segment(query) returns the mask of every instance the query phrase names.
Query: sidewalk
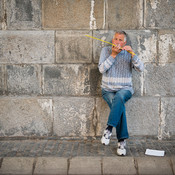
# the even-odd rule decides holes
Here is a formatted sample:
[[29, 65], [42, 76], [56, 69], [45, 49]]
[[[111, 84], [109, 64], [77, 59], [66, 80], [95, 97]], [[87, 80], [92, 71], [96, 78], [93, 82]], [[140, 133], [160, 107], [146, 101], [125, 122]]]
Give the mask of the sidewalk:
[[[112, 139], [110, 145], [105, 146], [100, 143], [100, 138], [94, 139], [81, 140], [79, 139], [75, 140], [59, 139], [59, 140], [51, 138], [46, 140], [43, 139], [39, 140], [35, 139], [31, 140], [17, 140], [7, 139], [9, 140], [1, 139], [0, 142], [0, 174], [39, 174], [43, 175], [62, 174], [117, 174], [121, 175], [124, 174], [135, 174], [140, 175], [153, 174], [162, 175], [168, 174], [175, 175], [175, 140], [167, 140], [159, 141], [156, 139], [134, 137], [127, 140], [127, 156], [123, 157], [116, 156], [116, 149], [117, 141], [114, 139]], [[164, 150], [166, 153], [164, 157], [160, 157], [146, 156], [144, 151], [148, 148], [149, 149]]]

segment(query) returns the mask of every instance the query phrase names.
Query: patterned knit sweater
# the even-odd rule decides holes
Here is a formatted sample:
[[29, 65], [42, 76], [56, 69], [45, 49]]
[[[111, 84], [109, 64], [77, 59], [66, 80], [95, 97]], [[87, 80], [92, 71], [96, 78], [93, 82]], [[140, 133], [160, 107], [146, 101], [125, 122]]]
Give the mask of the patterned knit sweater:
[[133, 95], [134, 91], [132, 85], [132, 68], [134, 68], [138, 71], [143, 71], [144, 67], [144, 65], [140, 59], [139, 59], [136, 54], [133, 58], [131, 58], [131, 54], [124, 50], [123, 50], [117, 55], [115, 59], [111, 56], [110, 56], [112, 52], [111, 47], [104, 47], [101, 52], [99, 63], [98, 68], [99, 66], [99, 70], [102, 74], [102, 84], [101, 86], [104, 90], [114, 92], [112, 91], [117, 91], [121, 89], [129, 90]]

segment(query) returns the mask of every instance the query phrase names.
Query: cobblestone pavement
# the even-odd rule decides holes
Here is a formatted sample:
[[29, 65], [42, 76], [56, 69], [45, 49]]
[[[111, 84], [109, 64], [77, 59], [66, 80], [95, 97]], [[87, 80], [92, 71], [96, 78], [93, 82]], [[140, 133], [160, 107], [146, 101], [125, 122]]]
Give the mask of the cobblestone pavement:
[[[99, 156], [103, 157], [108, 156], [116, 156], [116, 149], [117, 141], [114, 139], [111, 140], [110, 145], [105, 146], [100, 143], [100, 138], [95, 139], [84, 140], [76, 139], [78, 140], [58, 139], [42, 139], [38, 140], [36, 139], [30, 140], [16, 140], [12, 139], [4, 140], [0, 139], [0, 157], [55, 157], [66, 157], [89, 156]], [[165, 157], [175, 156], [175, 140], [164, 140], [160, 141], [156, 139], [144, 138], [140, 138], [134, 137], [136, 138], [131, 138], [127, 140], [127, 156], [136, 157], [141, 157], [145, 156], [145, 151], [148, 147], [148, 149], [165, 150]]]

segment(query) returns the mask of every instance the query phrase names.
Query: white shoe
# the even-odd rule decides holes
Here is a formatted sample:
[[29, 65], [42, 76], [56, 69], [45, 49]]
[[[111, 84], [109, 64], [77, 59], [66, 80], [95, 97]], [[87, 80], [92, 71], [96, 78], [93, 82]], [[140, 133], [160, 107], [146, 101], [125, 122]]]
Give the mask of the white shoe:
[[121, 156], [125, 156], [126, 154], [126, 148], [125, 150], [126, 145], [126, 141], [125, 140], [120, 142], [119, 141], [117, 151], [117, 155]]
[[104, 145], [108, 145], [110, 141], [110, 138], [112, 134], [112, 132], [110, 132], [110, 131], [106, 129], [106, 131], [105, 129], [103, 135], [101, 139], [101, 143]]

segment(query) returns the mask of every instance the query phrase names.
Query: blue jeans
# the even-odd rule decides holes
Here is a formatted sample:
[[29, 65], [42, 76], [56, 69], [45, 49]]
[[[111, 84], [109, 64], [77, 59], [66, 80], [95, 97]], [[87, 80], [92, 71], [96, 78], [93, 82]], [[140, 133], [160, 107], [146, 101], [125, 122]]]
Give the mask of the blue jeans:
[[116, 92], [109, 92], [102, 89], [102, 94], [103, 98], [107, 103], [110, 108], [110, 113], [109, 115], [107, 124], [111, 126], [116, 127], [116, 135], [118, 140], [122, 139], [126, 139], [129, 138], [128, 130], [127, 127], [127, 123], [125, 109], [125, 103], [132, 97], [132, 93], [128, 90], [123, 90], [123, 89]]

